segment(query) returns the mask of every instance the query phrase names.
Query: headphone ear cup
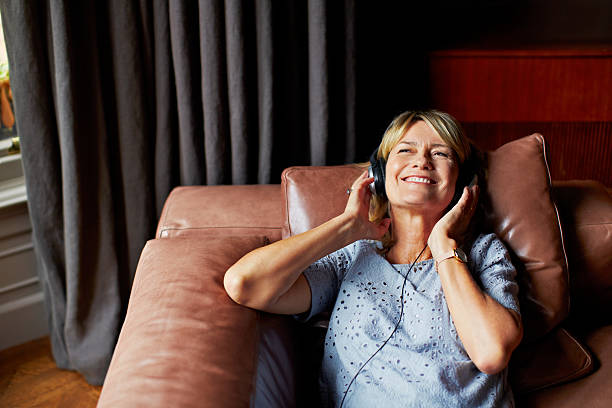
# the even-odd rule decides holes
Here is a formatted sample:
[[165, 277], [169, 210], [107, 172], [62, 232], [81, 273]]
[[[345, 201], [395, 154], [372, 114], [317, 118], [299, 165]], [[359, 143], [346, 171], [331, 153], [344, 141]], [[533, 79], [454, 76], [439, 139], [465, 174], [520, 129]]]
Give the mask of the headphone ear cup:
[[377, 152], [377, 148], [373, 153], [370, 158], [370, 166], [368, 170], [369, 176], [374, 178], [374, 182], [370, 184], [370, 188], [372, 193], [383, 198], [386, 198], [385, 183], [385, 178], [386, 162], [383, 158], [378, 159], [376, 158]]
[[378, 160], [378, 176], [375, 181], [376, 181], [376, 189], [379, 196], [386, 199], [388, 197], [386, 196], [385, 181], [386, 161], [382, 158]]

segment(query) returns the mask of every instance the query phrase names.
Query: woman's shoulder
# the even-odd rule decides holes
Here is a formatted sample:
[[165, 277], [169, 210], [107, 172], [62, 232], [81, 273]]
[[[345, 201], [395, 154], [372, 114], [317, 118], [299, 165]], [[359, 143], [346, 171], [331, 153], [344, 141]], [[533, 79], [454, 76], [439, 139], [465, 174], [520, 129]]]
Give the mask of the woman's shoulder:
[[343, 262], [352, 263], [356, 258], [370, 255], [376, 253], [376, 249], [381, 245], [379, 241], [369, 240], [358, 240], [328, 255], [328, 257], [339, 259]]
[[499, 240], [499, 238], [495, 233], [491, 232], [484, 232], [479, 234], [473, 239], [471, 243], [472, 247], [479, 245], [489, 245], [494, 242]]
[[471, 260], [483, 262], [489, 258], [503, 258], [507, 257], [508, 251], [505, 245], [497, 235], [493, 233], [480, 233], [473, 241], [471, 245], [469, 257]]
[[361, 259], [377, 255], [377, 249], [382, 248], [382, 244], [378, 241], [365, 239], [356, 241], [349, 245], [344, 248], [345, 254], [353, 261], [359, 258]]
[[356, 241], [357, 247], [358, 250], [363, 252], [364, 254], [369, 253], [377, 253], [377, 249], [378, 250], [382, 249], [382, 242], [374, 240], [365, 239], [363, 240]]
[[345, 249], [358, 250], [376, 250], [376, 248], [382, 248], [382, 243], [379, 241], [367, 239], [361, 239], [363, 240], [358, 240], [344, 247]]

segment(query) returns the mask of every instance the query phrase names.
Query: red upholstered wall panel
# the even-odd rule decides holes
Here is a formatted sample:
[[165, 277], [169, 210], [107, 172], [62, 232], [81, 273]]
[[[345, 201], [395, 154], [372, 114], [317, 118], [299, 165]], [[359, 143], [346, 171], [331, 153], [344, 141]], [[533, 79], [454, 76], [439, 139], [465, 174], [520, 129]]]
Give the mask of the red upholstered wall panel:
[[612, 48], [589, 50], [514, 50], [502, 51], [464, 50], [440, 51], [430, 54], [431, 95], [432, 101], [467, 122], [551, 121], [612, 121]]
[[612, 47], [587, 48], [552, 50], [452, 50], [432, 52], [429, 58], [430, 96], [432, 105], [457, 117], [464, 125], [470, 137], [482, 148], [491, 149], [511, 140], [536, 132], [542, 133], [548, 142], [550, 167], [553, 179], [559, 180], [576, 179], [594, 179], [612, 187]]
[[552, 180], [593, 179], [601, 182], [610, 187], [612, 186], [612, 122], [517, 122], [515, 123], [463, 123], [467, 134], [477, 145], [486, 150], [492, 150], [509, 141], [534, 133], [541, 133], [545, 138], [548, 148], [548, 159]]

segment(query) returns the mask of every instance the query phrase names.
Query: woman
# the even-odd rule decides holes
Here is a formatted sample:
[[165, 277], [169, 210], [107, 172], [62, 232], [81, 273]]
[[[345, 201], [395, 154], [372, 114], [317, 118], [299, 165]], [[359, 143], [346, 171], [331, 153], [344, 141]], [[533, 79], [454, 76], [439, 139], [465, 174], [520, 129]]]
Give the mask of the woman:
[[516, 294], [515, 272], [504, 245], [492, 234], [468, 234], [478, 199], [479, 186], [465, 186], [467, 164], [473, 153], [457, 122], [448, 114], [436, 110], [401, 113], [389, 126], [376, 154], [385, 170], [384, 189], [372, 199], [369, 185], [375, 181], [366, 171], [353, 183], [345, 210], [342, 214], [307, 232], [253, 251], [242, 258], [226, 272], [224, 284], [229, 296], [242, 305], [273, 313], [300, 314], [305, 320], [324, 310], [332, 310], [320, 380], [325, 404], [333, 406], [441, 406], [514, 406], [513, 397], [507, 381], [507, 366], [511, 353], [522, 339], [522, 327]]

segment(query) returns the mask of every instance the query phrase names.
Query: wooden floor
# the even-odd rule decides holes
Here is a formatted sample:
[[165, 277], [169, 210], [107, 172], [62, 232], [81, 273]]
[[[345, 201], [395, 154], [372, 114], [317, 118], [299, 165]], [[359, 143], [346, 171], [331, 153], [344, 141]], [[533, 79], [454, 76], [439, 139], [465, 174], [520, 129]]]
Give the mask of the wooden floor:
[[15, 408], [26, 407], [30, 408], [37, 407], [76, 407], [80, 408], [95, 407], [102, 387], [96, 387], [89, 385], [81, 375], [75, 372], [58, 369], [52, 357], [49, 338], [45, 337], [0, 352], [0, 407], [8, 407]]

